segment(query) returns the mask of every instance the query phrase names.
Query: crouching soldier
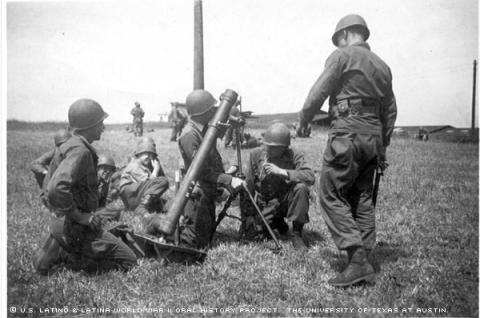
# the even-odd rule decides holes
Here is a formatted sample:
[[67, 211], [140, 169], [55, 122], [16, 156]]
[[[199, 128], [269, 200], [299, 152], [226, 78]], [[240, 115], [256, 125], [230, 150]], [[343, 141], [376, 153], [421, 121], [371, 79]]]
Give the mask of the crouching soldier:
[[163, 212], [164, 206], [164, 201], [161, 197], [168, 188], [168, 181], [157, 157], [156, 146], [152, 138], [146, 136], [138, 142], [133, 158], [122, 171], [119, 187], [121, 197], [127, 208], [144, 217], [151, 213], [159, 213]]
[[[245, 172], [247, 186], [251, 192], [255, 191], [258, 205], [273, 229], [277, 229], [282, 234], [288, 234], [294, 247], [300, 249], [305, 249], [306, 245], [302, 237], [302, 231], [305, 223], [309, 221], [308, 211], [309, 207], [309, 191], [308, 187], [314, 184], [315, 178], [312, 170], [305, 161], [303, 154], [290, 148], [290, 132], [287, 126], [281, 123], [273, 123], [264, 134], [264, 147], [252, 150], [248, 157]], [[259, 230], [263, 231], [252, 204], [247, 200], [242, 200], [242, 218], [241, 235], [246, 238], [253, 238]], [[285, 217], [289, 224], [284, 221]]]
[[95, 272], [113, 269], [128, 270], [136, 264], [137, 257], [132, 250], [118, 238], [103, 229], [101, 218], [94, 213], [98, 207], [98, 184], [96, 167], [98, 158], [95, 150], [91, 145], [92, 141], [99, 140], [105, 128], [103, 122], [108, 115], [97, 102], [89, 99], [80, 99], [72, 104], [69, 109], [68, 116], [69, 124], [72, 131], [72, 137], [59, 147], [59, 150], [52, 159], [46, 179], [46, 197], [48, 201], [48, 205], [55, 214], [66, 216], [63, 226], [63, 235], [59, 236], [50, 234], [44, 245], [37, 252], [34, 258], [34, 267], [40, 274], [47, 274], [55, 264], [64, 262], [76, 269], [82, 269]]
[[118, 189], [121, 173], [116, 167], [114, 159], [109, 155], [100, 155], [98, 159], [97, 168], [98, 185], [99, 207], [102, 208], [95, 213], [107, 221], [118, 221], [122, 211], [125, 207], [122, 200]]
[[48, 172], [48, 168], [59, 147], [66, 141], [71, 137], [71, 133], [67, 129], [63, 129], [58, 131], [54, 134], [54, 141], [55, 147], [49, 151], [43, 154], [38, 158], [34, 160], [31, 164], [31, 170], [34, 174], [36, 180], [40, 188], [42, 189], [44, 180]]

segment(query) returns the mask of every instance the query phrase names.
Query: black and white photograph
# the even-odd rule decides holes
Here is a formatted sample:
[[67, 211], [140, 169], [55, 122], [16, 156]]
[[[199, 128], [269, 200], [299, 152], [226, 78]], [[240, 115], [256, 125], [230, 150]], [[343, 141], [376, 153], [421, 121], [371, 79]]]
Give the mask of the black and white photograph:
[[0, 138], [2, 242], [1, 267], [3, 278], [2, 316], [23, 317], [479, 317], [479, 154], [478, 105], [479, 5], [477, 0], [84, 0], [33, 1], [1, 0], [2, 80]]

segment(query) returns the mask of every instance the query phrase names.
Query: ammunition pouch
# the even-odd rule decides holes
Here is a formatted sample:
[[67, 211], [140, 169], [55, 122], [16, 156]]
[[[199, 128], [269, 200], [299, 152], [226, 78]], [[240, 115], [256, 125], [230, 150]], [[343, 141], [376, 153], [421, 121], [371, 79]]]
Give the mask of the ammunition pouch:
[[357, 98], [351, 98], [338, 101], [330, 108], [330, 116], [335, 119], [340, 117], [359, 116], [368, 114], [380, 117], [381, 106], [379, 101], [373, 99]]

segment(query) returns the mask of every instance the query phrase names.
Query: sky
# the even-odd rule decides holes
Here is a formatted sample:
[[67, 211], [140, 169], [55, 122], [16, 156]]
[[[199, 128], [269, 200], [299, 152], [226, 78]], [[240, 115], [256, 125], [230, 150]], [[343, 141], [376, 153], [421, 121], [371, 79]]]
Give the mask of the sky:
[[[311, 87], [322, 71], [326, 59], [335, 48], [330, 40], [337, 21], [346, 14], [357, 13], [364, 17], [369, 27], [371, 49], [390, 66], [393, 74], [393, 86], [398, 106], [397, 126], [414, 125], [451, 125], [464, 128], [471, 126], [473, 60], [478, 58], [478, 0], [203, 0], [203, 13], [205, 88], [218, 97], [226, 88], [235, 90], [242, 96], [243, 108], [258, 114], [296, 112], [300, 110]], [[137, 0], [133, 1], [63, 1], [5, 2], [7, 20], [3, 27], [6, 34], [6, 48], [2, 45], [2, 53], [6, 53], [6, 118], [30, 121], [66, 121], [68, 108], [78, 98], [96, 99], [110, 115], [106, 124], [131, 122], [130, 110], [138, 100], [146, 112], [145, 121], [158, 121], [159, 114], [168, 112], [172, 101], [183, 101], [193, 87], [193, 0]], [[326, 103], [322, 110], [329, 110]]]

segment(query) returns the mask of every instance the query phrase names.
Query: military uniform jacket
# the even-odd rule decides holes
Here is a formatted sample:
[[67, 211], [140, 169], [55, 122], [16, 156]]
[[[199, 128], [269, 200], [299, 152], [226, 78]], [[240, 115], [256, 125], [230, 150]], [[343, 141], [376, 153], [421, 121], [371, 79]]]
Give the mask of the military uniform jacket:
[[50, 206], [57, 211], [65, 213], [68, 218], [68, 213], [76, 209], [80, 211], [88, 213], [96, 210], [98, 206], [97, 177], [96, 169], [98, 158], [95, 150], [84, 137], [74, 134], [72, 137], [59, 147], [50, 164], [45, 184], [48, 201]]
[[140, 107], [134, 107], [131, 111], [131, 115], [134, 117], [134, 121], [143, 121], [144, 113], [143, 109]]
[[[300, 119], [302, 123], [310, 122], [313, 117], [320, 109], [327, 97], [329, 97], [330, 109], [330, 114], [332, 118], [330, 132], [352, 132], [377, 135], [383, 136], [383, 142], [385, 146], [389, 144], [395, 121], [397, 112], [396, 100], [392, 88], [392, 77], [390, 69], [387, 64], [371, 51], [369, 45], [363, 41], [346, 47], [338, 48], [327, 58], [324, 70], [311, 89], [300, 114]], [[338, 106], [342, 111], [342, 106], [350, 106], [350, 116], [339, 116], [334, 106]]]
[[38, 158], [34, 160], [31, 164], [31, 169], [33, 173], [38, 174], [46, 174], [44, 173], [49, 171], [48, 170], [49, 165], [53, 158], [55, 154], [55, 149], [53, 149], [43, 154]]
[[[199, 174], [199, 184], [205, 188], [215, 190], [217, 185], [230, 185], [232, 178], [231, 176], [224, 173], [222, 159], [215, 146], [210, 151], [203, 165]], [[203, 137], [209, 125], [205, 125], [204, 129], [194, 122], [190, 120], [186, 126], [181, 136], [178, 141], [179, 149], [185, 164], [185, 170], [189, 168], [191, 163], [203, 140]]]
[[[121, 175], [119, 183], [119, 190], [123, 189], [127, 185], [133, 183], [138, 183], [143, 182], [151, 178], [151, 173], [154, 168], [146, 167], [135, 160], [133, 160], [128, 163], [126, 167], [122, 169]], [[162, 167], [160, 165], [159, 176], [165, 176], [164, 172]]]
[[[282, 197], [287, 193], [291, 186], [297, 183], [304, 183], [309, 186], [314, 184], [315, 180], [314, 174], [311, 168], [306, 162], [302, 153], [289, 147], [279, 158], [272, 159], [268, 158], [265, 148], [259, 148], [251, 151], [247, 159], [247, 164], [245, 172], [246, 180], [248, 186], [251, 191], [256, 190], [267, 200], [274, 198]], [[263, 167], [266, 162], [273, 163], [278, 167], [287, 170], [288, 178], [272, 175], [266, 175]]]

